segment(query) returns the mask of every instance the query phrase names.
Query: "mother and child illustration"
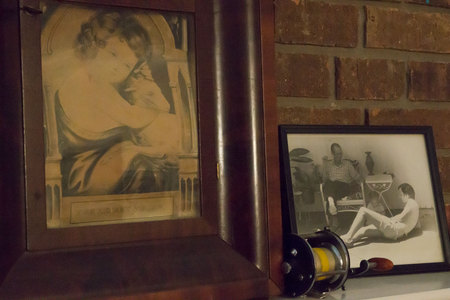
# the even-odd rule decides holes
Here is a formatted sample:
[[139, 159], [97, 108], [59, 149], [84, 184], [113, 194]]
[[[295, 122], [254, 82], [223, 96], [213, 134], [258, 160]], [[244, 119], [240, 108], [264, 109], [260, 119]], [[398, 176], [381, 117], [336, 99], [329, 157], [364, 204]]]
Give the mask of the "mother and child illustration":
[[[63, 156], [62, 171], [66, 180], [64, 185], [66, 194], [76, 195], [85, 194], [103, 194], [156, 191], [162, 189], [160, 180], [175, 176], [170, 166], [175, 164], [171, 155], [177, 152], [176, 146], [179, 141], [179, 131], [167, 127], [176, 124], [175, 115], [169, 113], [170, 106], [160, 89], [153, 80], [147, 61], [152, 52], [148, 35], [135, 18], [115, 12], [102, 12], [97, 14], [88, 22], [83, 24], [75, 45], [75, 55], [79, 58], [80, 68], [67, 79], [57, 92], [56, 105], [56, 113], [60, 138], [60, 150]], [[178, 182], [172, 178], [163, 184]], [[163, 128], [154, 125], [166, 125]]]
[[[178, 185], [176, 170], [177, 165], [176, 156], [182, 152], [181, 141], [183, 133], [179, 108], [175, 109], [174, 99], [169, 86], [167, 65], [161, 65], [166, 76], [164, 82], [157, 82], [152, 73], [151, 64], [154, 48], [149, 30], [133, 11], [109, 9], [84, 10], [90, 17], [83, 22], [78, 21], [78, 28], [70, 26], [76, 21], [71, 21], [70, 14], [66, 14], [64, 19], [75, 38], [64, 51], [59, 49], [53, 50], [51, 54], [43, 57], [44, 85], [51, 86], [54, 90], [54, 107], [57, 126], [58, 149], [62, 156], [61, 167], [64, 195], [105, 195], [115, 193], [133, 193], [172, 190]], [[65, 62], [70, 71], [54, 67], [56, 61], [61, 65]], [[162, 16], [142, 18], [143, 19], [165, 21]], [[51, 44], [56, 44], [58, 36], [48, 36], [54, 40]], [[153, 35], [158, 26], [154, 21]], [[172, 34], [166, 21], [166, 30]], [[56, 23], [49, 26], [64, 26]], [[75, 7], [73, 13], [81, 10]], [[70, 12], [73, 7], [65, 7]], [[164, 83], [165, 89], [160, 88]]]
[[[44, 11], [42, 38], [42, 61], [45, 108], [46, 160], [46, 183], [57, 185], [51, 190], [58, 191], [49, 201], [55, 205], [65, 205], [65, 197], [127, 195], [159, 193], [160, 200], [169, 198], [160, 193], [180, 191], [183, 187], [192, 196], [199, 197], [192, 190], [198, 179], [198, 155], [195, 92], [191, 87], [193, 56], [188, 41], [189, 34], [187, 17], [181, 15], [140, 10], [82, 6], [49, 2]], [[189, 177], [190, 186], [180, 178], [180, 159], [190, 160]], [[161, 209], [161, 202], [152, 202], [149, 197], [145, 203], [145, 209]], [[121, 202], [120, 206], [131, 214], [135, 209], [132, 202]], [[165, 200], [164, 212], [175, 206], [169, 200]]]

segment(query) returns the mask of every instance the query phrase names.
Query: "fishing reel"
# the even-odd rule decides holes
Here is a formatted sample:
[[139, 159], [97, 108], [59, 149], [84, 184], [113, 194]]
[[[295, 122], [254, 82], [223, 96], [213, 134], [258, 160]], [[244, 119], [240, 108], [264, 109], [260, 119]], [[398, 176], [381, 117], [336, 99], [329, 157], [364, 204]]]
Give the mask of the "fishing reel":
[[347, 248], [338, 235], [325, 228], [314, 233], [300, 236], [295, 234], [287, 234], [284, 238], [284, 249], [283, 254], [284, 260], [281, 266], [285, 282], [285, 294], [294, 297], [305, 295], [316, 297], [323, 298], [331, 291], [344, 287], [344, 284], [348, 278], [360, 276], [370, 270], [375, 270], [379, 271], [391, 269], [393, 265], [389, 260], [382, 258], [374, 258], [367, 260], [361, 260], [359, 268], [350, 268], [350, 258]]

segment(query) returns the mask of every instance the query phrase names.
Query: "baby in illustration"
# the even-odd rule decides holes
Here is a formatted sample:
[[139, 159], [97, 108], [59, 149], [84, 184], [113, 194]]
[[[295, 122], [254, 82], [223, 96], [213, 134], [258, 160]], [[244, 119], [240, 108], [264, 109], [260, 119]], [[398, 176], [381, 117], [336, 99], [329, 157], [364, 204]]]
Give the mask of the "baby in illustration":
[[136, 143], [140, 145], [160, 147], [162, 152], [175, 154], [180, 151], [181, 130], [180, 121], [176, 114], [170, 113], [170, 105], [152, 75], [151, 71], [146, 62], [143, 62], [133, 70], [126, 82], [125, 87], [123, 90], [126, 94], [126, 99], [130, 104], [154, 110], [159, 113], [155, 120], [147, 126], [136, 131], [135, 133]]

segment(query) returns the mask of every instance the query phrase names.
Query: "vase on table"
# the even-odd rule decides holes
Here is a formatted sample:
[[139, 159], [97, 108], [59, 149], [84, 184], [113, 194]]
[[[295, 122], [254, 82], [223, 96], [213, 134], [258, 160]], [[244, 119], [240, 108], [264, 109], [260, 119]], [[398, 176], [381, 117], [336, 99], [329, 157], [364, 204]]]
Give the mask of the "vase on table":
[[365, 152], [367, 156], [366, 155], [366, 159], [365, 164], [367, 169], [369, 173], [368, 175], [374, 175], [373, 171], [374, 167], [374, 161], [371, 155], [371, 152], [367, 151], [369, 152]]

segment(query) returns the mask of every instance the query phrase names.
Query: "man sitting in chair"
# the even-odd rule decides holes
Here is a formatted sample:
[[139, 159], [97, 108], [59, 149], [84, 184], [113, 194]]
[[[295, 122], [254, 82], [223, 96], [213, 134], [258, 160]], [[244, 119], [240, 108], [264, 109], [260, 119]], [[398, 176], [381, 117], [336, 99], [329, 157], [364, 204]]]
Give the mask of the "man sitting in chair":
[[[398, 195], [404, 206], [402, 212], [390, 218], [364, 207], [360, 208], [349, 230], [346, 234], [341, 236], [342, 239], [348, 247], [352, 247], [354, 243], [366, 237], [384, 237], [391, 240], [396, 240], [406, 236], [418, 225], [419, 215], [419, 207], [415, 199], [415, 192], [412, 186], [407, 183], [403, 183], [398, 188]], [[365, 224], [370, 224], [366, 226]]]
[[330, 215], [331, 225], [333, 227], [338, 227], [337, 208], [336, 209], [335, 201], [352, 194], [359, 190], [359, 184], [361, 181], [361, 177], [349, 160], [343, 160], [343, 152], [341, 146], [335, 142], [331, 146], [331, 152], [333, 156], [333, 160], [328, 161], [325, 157], [324, 162], [323, 187], [324, 199], [326, 199], [327, 214]]

